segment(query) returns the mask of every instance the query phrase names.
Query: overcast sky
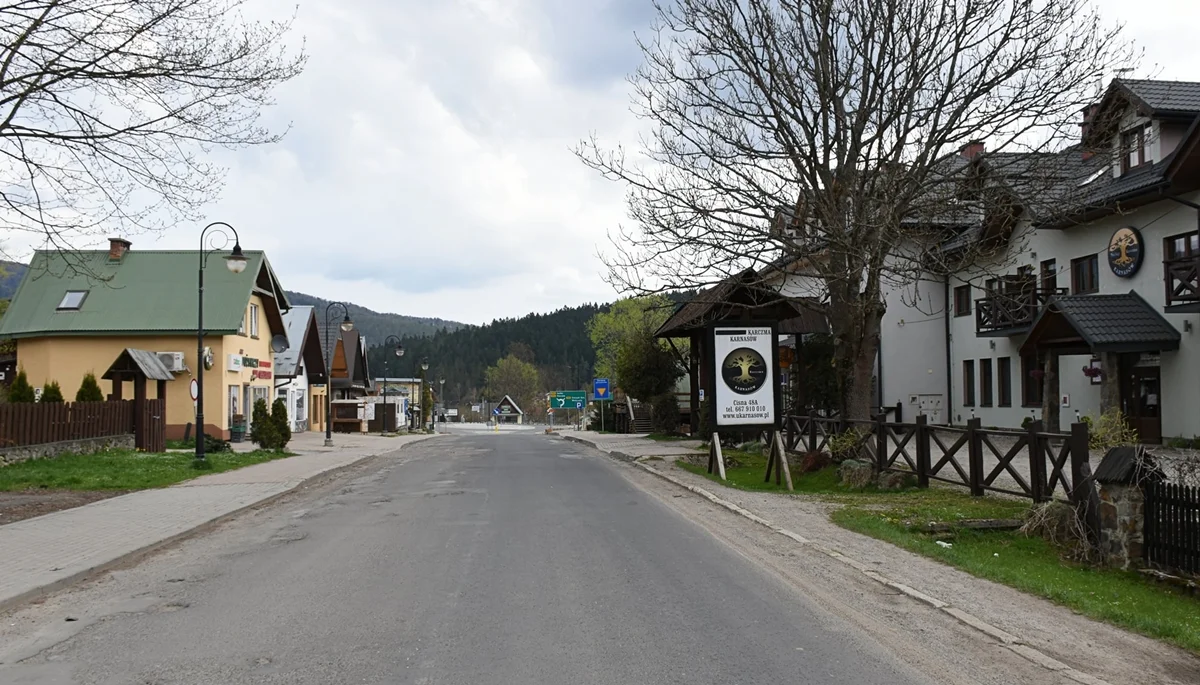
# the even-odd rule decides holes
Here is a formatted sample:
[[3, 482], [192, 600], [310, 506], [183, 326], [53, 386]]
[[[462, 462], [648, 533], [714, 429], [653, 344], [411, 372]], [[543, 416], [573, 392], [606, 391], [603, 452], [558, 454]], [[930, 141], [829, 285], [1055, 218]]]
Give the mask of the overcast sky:
[[[478, 323], [617, 296], [601, 279], [597, 251], [608, 249], [607, 232], [625, 219], [621, 188], [588, 171], [569, 150], [592, 130], [609, 142], [636, 143], [636, 123], [628, 113], [627, 75], [639, 62], [634, 36], [651, 22], [650, 0], [301, 0], [295, 33], [306, 38], [310, 60], [304, 74], [282, 88], [270, 118], [293, 125], [282, 144], [229, 155], [228, 186], [208, 216], [237, 225], [244, 247], [266, 250], [285, 287], [330, 299], [344, 299], [378, 310]], [[1128, 36], [1146, 48], [1147, 60], [1138, 75], [1200, 81], [1200, 52], [1193, 32], [1200, 23], [1200, 4], [1189, 0], [1101, 1], [1107, 17], [1127, 23]], [[155, 239], [137, 238], [134, 247], [195, 247], [197, 232], [184, 226]], [[295, 0], [250, 0], [256, 12], [290, 15]]]

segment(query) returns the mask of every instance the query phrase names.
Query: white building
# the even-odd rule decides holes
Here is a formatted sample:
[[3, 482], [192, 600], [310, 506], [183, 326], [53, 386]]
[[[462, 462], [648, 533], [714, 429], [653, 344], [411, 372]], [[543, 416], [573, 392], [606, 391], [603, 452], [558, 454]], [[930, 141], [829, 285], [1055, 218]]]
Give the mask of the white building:
[[[966, 163], [977, 159], [1020, 196], [1021, 178], [1037, 164], [1053, 169], [1053, 186], [1017, 199], [1022, 211], [990, 262], [887, 291], [876, 377], [878, 407], [904, 403], [904, 420], [925, 412], [933, 422], [961, 424], [976, 416], [985, 426], [1018, 427], [1028, 417], [1049, 420], [1047, 428], [1064, 430], [1080, 416], [1096, 416], [1105, 408], [1120, 408], [1145, 442], [1200, 434], [1200, 336], [1197, 329], [1200, 298], [1200, 83], [1114, 79], [1101, 101], [1084, 112], [1080, 143], [1054, 156], [989, 155], [980, 144], [966, 145], [960, 153]], [[810, 277], [791, 272], [777, 282], [786, 295], [811, 297], [821, 291]], [[987, 239], [982, 221], [959, 236], [960, 245]]]
[[[326, 381], [326, 369], [322, 356], [315, 314], [313, 306], [298, 306], [290, 309], [283, 316], [288, 342], [288, 349], [274, 355], [275, 397], [284, 399], [288, 408], [289, 420], [293, 432], [302, 432], [310, 429], [315, 419], [322, 415], [323, 407], [313, 407], [323, 400]], [[316, 392], [314, 386], [323, 386]]]

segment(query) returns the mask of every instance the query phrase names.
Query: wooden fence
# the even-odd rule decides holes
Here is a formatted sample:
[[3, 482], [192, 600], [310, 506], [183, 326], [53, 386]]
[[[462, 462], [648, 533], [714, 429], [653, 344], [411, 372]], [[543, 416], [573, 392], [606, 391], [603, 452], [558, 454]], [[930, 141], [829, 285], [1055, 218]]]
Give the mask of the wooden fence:
[[878, 471], [906, 471], [914, 474], [920, 487], [928, 487], [931, 480], [966, 486], [977, 497], [989, 491], [1030, 498], [1038, 502], [1048, 501], [1058, 492], [1073, 500], [1074, 485], [1090, 477], [1088, 430], [1085, 424], [1074, 424], [1070, 434], [1044, 432], [1041, 422], [1031, 422], [1024, 430], [982, 429], [981, 419], [971, 419], [965, 427], [930, 425], [922, 414], [914, 423], [891, 421], [881, 415], [871, 422], [820, 417], [811, 412], [808, 416], [788, 416], [784, 426], [785, 446], [790, 451], [813, 452], [828, 451], [836, 439], [841, 447], [874, 464]]
[[47, 403], [22, 403], [0, 404], [0, 448], [25, 446], [70, 440], [109, 437], [134, 433], [134, 418], [133, 401], [110, 401], [103, 402]]
[[1194, 574], [1200, 574], [1200, 488], [1162, 482], [1151, 481], [1144, 485], [1144, 559], [1151, 564], [1175, 569]]

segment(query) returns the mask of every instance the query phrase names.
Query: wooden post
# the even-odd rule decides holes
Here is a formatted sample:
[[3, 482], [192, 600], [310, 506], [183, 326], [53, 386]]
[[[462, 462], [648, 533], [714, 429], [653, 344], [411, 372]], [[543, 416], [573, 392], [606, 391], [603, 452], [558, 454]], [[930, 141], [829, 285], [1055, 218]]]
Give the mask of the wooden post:
[[782, 441], [782, 436], [779, 431], [775, 431], [774, 436], [774, 448], [778, 451], [779, 459], [779, 464], [781, 467], [785, 478], [788, 491], [794, 491], [793, 482], [787, 457], [786, 450]]
[[967, 421], [967, 437], [969, 469], [969, 484], [972, 496], [984, 496], [983, 451], [981, 428], [982, 420], [978, 418], [972, 418]]
[[146, 399], [146, 380], [144, 376], [139, 375], [134, 378], [134, 419], [135, 447], [146, 450], [148, 434], [145, 418]]
[[[778, 468], [774, 468], [776, 465], [776, 455], [773, 443], [771, 442], [768, 451], [768, 459], [765, 476], [764, 483], [770, 483], [773, 467], [776, 474], [776, 484], [779, 485], [780, 483], [781, 476]], [[768, 440], [770, 440], [770, 436], [768, 433]]]
[[897, 401], [895, 409], [895, 416], [894, 423], [903, 423], [903, 402]]
[[919, 414], [916, 418], [916, 424], [913, 439], [916, 444], [916, 459], [918, 487], [923, 488], [928, 488], [931, 468], [931, 449], [927, 415]]
[[1028, 446], [1031, 498], [1038, 503], [1047, 501], [1047, 488], [1048, 482], [1046, 461], [1043, 440], [1039, 435], [1044, 429], [1042, 421], [1031, 421], [1027, 426], [1026, 438]]
[[809, 420], [808, 429], [808, 452], [812, 453], [817, 451], [818, 447], [817, 420], [817, 415], [815, 409], [810, 409], [808, 413]]
[[711, 447], [712, 453], [715, 458], [719, 476], [722, 481], [726, 481], [726, 474], [724, 460], [718, 433], [714, 432], [712, 436]]
[[882, 412], [875, 417], [875, 424], [874, 428], [876, 437], [875, 442], [876, 452], [875, 456], [876, 470], [880, 474], [888, 468], [889, 454], [888, 455], [887, 437], [886, 414]]
[[1072, 473], [1071, 491], [1069, 495], [1084, 526], [1090, 542], [1094, 549], [1098, 548], [1100, 543], [1100, 505], [1099, 496], [1093, 484], [1093, 478], [1090, 466], [1089, 435], [1087, 424], [1081, 422], [1072, 424], [1069, 447]]

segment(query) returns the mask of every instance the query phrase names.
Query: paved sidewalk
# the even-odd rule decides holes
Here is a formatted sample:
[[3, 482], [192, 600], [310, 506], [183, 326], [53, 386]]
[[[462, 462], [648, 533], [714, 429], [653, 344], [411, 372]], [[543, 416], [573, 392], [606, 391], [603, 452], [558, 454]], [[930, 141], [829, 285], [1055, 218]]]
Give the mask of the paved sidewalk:
[[561, 430], [554, 433], [570, 440], [584, 443], [616, 456], [632, 459], [655, 456], [662, 457], [667, 461], [674, 461], [668, 457], [684, 455], [706, 454], [697, 449], [703, 443], [698, 440], [657, 441], [648, 439], [644, 434], [615, 434], [586, 431]]
[[[769, 525], [798, 533], [811, 543], [853, 561], [848, 564], [879, 575], [966, 612], [1016, 638], [1017, 644], [1027, 646], [1085, 673], [1103, 674], [1110, 683], [1200, 683], [1200, 659], [1170, 645], [1082, 616], [1069, 609], [1009, 587], [982, 579], [924, 556], [917, 555], [880, 540], [846, 530], [828, 519], [834, 506], [815, 497], [746, 491], [730, 488], [676, 466], [668, 456], [653, 465], [655, 469], [687, 487], [705, 489]], [[581, 432], [564, 434], [566, 438], [623, 458], [654, 456], [659, 444], [645, 439]]]
[[420, 435], [386, 438], [362, 435], [334, 435], [335, 448], [324, 448], [324, 434], [299, 433], [288, 447], [297, 456], [204, 476], [166, 488], [141, 491], [1, 526], [0, 540], [0, 609], [8, 608], [37, 595], [62, 587], [124, 560], [128, 556], [168, 542], [220, 518], [293, 490], [314, 477], [434, 436]]

